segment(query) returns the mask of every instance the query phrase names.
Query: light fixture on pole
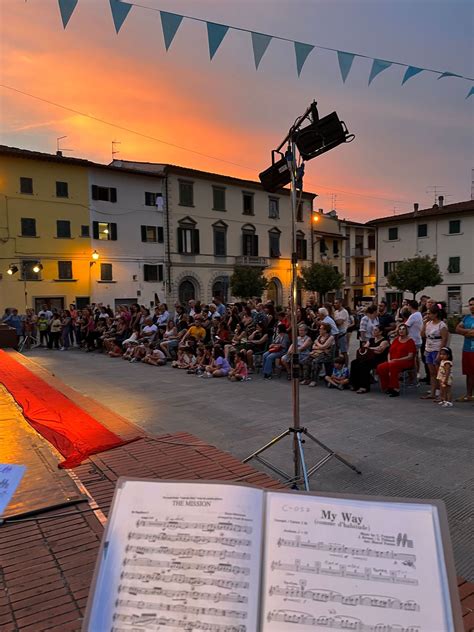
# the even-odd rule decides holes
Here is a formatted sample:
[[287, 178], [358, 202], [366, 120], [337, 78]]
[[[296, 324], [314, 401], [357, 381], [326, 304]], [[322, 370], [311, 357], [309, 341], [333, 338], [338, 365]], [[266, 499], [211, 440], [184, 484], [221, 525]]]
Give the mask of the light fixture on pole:
[[[357, 473], [362, 473], [357, 468], [309, 432], [300, 422], [299, 389], [299, 355], [297, 347], [297, 273], [298, 261], [296, 243], [297, 194], [299, 190], [301, 199], [303, 188], [304, 160], [310, 160], [345, 142], [351, 142], [355, 136], [350, 134], [335, 112], [320, 120], [315, 101], [313, 102], [302, 116], [297, 119], [282, 142], [272, 153], [272, 165], [260, 174], [260, 179], [264, 188], [270, 192], [274, 192], [286, 184], [291, 183], [292, 243], [291, 268], [291, 296], [290, 300], [293, 347], [290, 365], [292, 388], [293, 414], [293, 424], [243, 460], [244, 464], [253, 458], [283, 478], [285, 482], [296, 488], [301, 484], [309, 491], [309, 477], [333, 457]], [[292, 437], [294, 473], [290, 475], [260, 455], [286, 437]], [[306, 439], [310, 439], [327, 453], [314, 465], [308, 469], [306, 465], [303, 445]], [[283, 156], [281, 149], [287, 145], [285, 156], [275, 162], [275, 154]], [[299, 162], [296, 156], [297, 148], [300, 155]], [[304, 128], [303, 123], [310, 121]]]

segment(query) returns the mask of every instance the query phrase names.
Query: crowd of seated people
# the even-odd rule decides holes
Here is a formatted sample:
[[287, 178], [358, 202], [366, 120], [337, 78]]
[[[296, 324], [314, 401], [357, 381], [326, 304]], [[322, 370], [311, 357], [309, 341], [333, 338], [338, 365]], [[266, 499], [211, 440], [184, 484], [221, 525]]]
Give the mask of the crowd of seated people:
[[[261, 372], [266, 381], [282, 374], [291, 380], [294, 346], [289, 309], [277, 309], [271, 301], [265, 303], [250, 301], [226, 306], [216, 297], [208, 306], [192, 300], [186, 305], [176, 304], [171, 311], [164, 302], [151, 310], [138, 304], [120, 305], [113, 311], [109, 306], [93, 305], [79, 311], [74, 304], [66, 310], [50, 310], [45, 304], [37, 314], [30, 310], [22, 317], [14, 309], [5, 314], [2, 321], [16, 328], [19, 336], [31, 335], [38, 345], [65, 351], [75, 346], [89, 353], [99, 352], [134, 363], [139, 362], [155, 366], [170, 365], [194, 375], [211, 378], [227, 378], [233, 382], [249, 380], [252, 373]], [[392, 397], [400, 396], [400, 381], [417, 386], [424, 380], [429, 386], [429, 391], [421, 397], [435, 401], [446, 407], [452, 407], [451, 391], [453, 367], [445, 305], [423, 296], [420, 304], [413, 299], [390, 311], [384, 300], [354, 314], [338, 300], [317, 307], [314, 303], [297, 308], [296, 348], [298, 353], [298, 377], [302, 386], [316, 387], [321, 384], [341, 390], [348, 389], [359, 395], [368, 394], [377, 381], [381, 391]], [[471, 331], [474, 327], [474, 298], [469, 303], [471, 313], [459, 324], [457, 332], [467, 339], [467, 359], [463, 351], [463, 371], [467, 377], [468, 393], [458, 401], [472, 401], [470, 351]], [[355, 358], [349, 362], [349, 343], [356, 335]], [[419, 374], [423, 365], [427, 374], [423, 379]]]

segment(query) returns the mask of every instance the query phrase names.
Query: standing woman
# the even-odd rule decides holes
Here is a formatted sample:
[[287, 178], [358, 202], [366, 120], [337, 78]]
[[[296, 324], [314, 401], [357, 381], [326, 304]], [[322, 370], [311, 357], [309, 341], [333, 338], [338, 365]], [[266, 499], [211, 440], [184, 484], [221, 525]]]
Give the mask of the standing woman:
[[436, 399], [436, 391], [439, 386], [437, 375], [440, 361], [439, 356], [440, 349], [448, 345], [449, 330], [446, 324], [442, 319], [442, 310], [439, 306], [435, 304], [428, 309], [428, 318], [425, 322], [422, 329], [421, 336], [426, 339], [425, 348], [425, 360], [429, 371], [430, 379], [430, 391], [425, 395], [420, 398], [424, 399]]
[[398, 335], [391, 344], [389, 355], [390, 360], [379, 365], [376, 370], [379, 376], [381, 390], [386, 393], [391, 397], [396, 397], [400, 395], [399, 378], [400, 372], [413, 368], [415, 363], [416, 347], [414, 342], [409, 336], [408, 327], [404, 324], [400, 324], [398, 328]]
[[60, 350], [63, 351], [69, 348], [72, 337], [72, 319], [71, 314], [69, 310], [62, 310], [61, 315], [62, 323], [61, 342], [61, 346]]

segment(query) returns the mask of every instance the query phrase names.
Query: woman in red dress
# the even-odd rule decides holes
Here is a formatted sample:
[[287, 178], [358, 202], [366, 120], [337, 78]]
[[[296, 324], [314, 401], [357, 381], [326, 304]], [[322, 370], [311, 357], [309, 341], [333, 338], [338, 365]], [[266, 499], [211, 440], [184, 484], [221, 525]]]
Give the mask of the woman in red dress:
[[396, 397], [400, 395], [399, 374], [404, 370], [413, 368], [415, 360], [416, 348], [414, 341], [409, 337], [407, 325], [401, 324], [398, 329], [399, 336], [390, 345], [389, 360], [379, 365], [376, 370], [379, 377], [381, 390], [386, 393], [391, 397]]

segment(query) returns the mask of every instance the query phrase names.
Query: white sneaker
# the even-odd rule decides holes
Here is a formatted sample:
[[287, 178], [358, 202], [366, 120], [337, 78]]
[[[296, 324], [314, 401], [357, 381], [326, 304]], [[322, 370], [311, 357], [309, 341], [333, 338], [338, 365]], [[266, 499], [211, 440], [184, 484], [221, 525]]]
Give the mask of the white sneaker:
[[449, 408], [447, 407], [453, 407], [453, 403], [449, 401], [445, 401], [444, 403], [443, 401], [443, 407]]
[[443, 406], [446, 404], [446, 401], [442, 400], [438, 401], [440, 402], [436, 402], [438, 405]]
[[65, 347], [61, 347], [60, 350], [60, 351], [64, 351], [67, 349]]

